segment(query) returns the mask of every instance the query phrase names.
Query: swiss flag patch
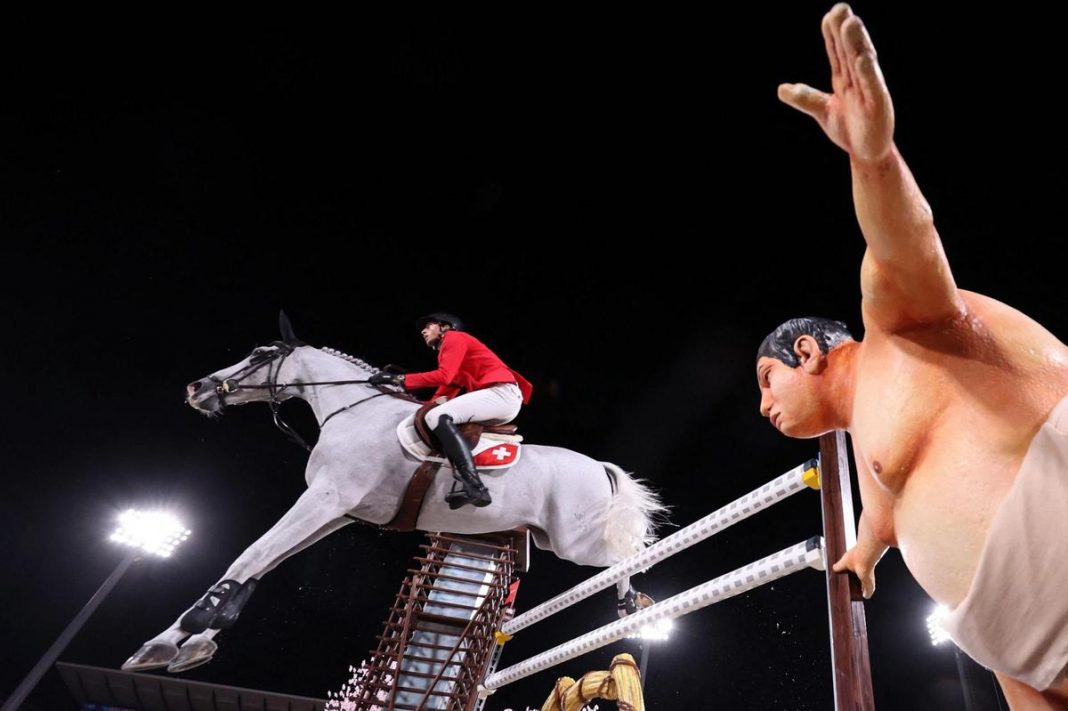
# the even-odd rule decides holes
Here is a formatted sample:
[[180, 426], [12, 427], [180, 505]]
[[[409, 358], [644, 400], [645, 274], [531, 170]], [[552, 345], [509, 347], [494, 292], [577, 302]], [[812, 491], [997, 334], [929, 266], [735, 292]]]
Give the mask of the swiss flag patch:
[[515, 462], [518, 454], [519, 448], [518, 444], [507, 442], [497, 442], [492, 446], [482, 451], [475, 455], [474, 460], [476, 467], [497, 467], [506, 466]]

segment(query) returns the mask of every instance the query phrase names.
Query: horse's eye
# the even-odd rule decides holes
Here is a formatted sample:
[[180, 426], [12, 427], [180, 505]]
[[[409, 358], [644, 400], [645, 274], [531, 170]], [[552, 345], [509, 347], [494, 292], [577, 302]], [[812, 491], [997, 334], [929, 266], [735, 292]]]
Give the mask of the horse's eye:
[[269, 358], [269, 351], [266, 349], [256, 348], [250, 356], [250, 363], [253, 364], [262, 362]]

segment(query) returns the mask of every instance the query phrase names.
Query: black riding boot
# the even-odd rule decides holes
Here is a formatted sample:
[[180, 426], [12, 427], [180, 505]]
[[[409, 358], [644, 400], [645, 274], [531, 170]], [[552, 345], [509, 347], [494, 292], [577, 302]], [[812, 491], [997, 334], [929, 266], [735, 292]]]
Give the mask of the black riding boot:
[[455, 488], [444, 497], [452, 510], [468, 504], [481, 507], [489, 505], [492, 500], [488, 491], [480, 479], [469, 448], [449, 415], [442, 415], [433, 431], [437, 439], [453, 466], [453, 476], [462, 488]]

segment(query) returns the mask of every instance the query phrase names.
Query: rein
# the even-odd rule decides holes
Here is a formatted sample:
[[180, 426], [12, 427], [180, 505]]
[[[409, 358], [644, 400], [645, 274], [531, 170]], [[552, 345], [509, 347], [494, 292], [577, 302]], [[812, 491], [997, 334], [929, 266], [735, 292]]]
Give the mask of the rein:
[[[281, 418], [279, 406], [283, 402], [278, 397], [285, 389], [327, 385], [370, 384], [368, 379], [287, 383], [278, 383], [277, 379], [285, 360], [296, 349], [293, 345], [280, 341], [270, 343], [276, 349], [273, 353], [258, 359], [255, 351], [249, 364], [223, 381], [210, 375], [210, 380], [215, 383], [215, 390], [221, 405], [226, 406], [226, 396], [242, 390], [267, 390], [269, 394], [269, 404], [276, 427], [304, 449], [311, 452], [312, 448], [293, 428]], [[320, 430], [334, 416], [370, 400], [386, 395], [411, 399], [406, 393], [389, 390], [383, 390], [381, 386], [372, 386], [380, 391], [376, 394], [363, 398], [336, 410], [325, 417], [319, 425]], [[265, 384], [244, 384], [240, 382], [265, 366], [269, 369]], [[270, 367], [277, 360], [277, 368]]]

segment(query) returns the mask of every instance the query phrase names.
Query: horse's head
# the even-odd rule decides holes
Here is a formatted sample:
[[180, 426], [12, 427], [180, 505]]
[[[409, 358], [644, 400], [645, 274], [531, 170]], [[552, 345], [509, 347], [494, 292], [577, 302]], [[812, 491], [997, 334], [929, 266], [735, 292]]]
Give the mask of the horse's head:
[[186, 400], [189, 405], [207, 414], [219, 413], [228, 405], [234, 405], [257, 401], [273, 400], [279, 397], [278, 374], [283, 364], [296, 347], [281, 341], [276, 341], [269, 345], [255, 348], [246, 358], [237, 363], [191, 383], [186, 388]]
[[297, 347], [305, 345], [296, 336], [289, 320], [283, 311], [279, 313], [279, 323], [282, 339], [265, 346], [255, 348], [245, 359], [234, 365], [220, 370], [190, 384], [186, 388], [186, 400], [189, 405], [207, 414], [219, 414], [226, 406], [256, 401], [266, 401], [276, 402], [281, 399], [278, 384], [278, 376], [284, 362]]

